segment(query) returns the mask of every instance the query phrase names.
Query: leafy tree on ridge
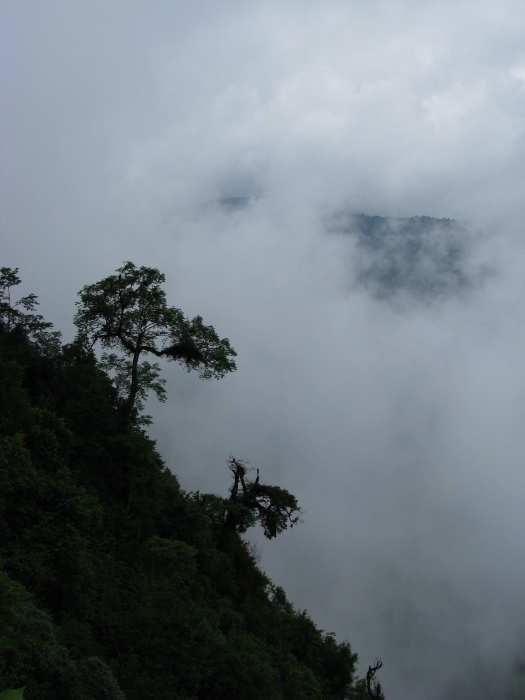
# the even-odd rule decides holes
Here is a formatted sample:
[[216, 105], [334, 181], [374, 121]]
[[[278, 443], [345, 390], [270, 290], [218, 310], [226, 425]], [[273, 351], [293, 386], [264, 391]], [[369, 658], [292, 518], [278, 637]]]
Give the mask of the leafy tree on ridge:
[[[148, 390], [153, 390], [160, 401], [166, 401], [165, 380], [160, 377], [160, 365], [141, 360], [141, 355], [150, 354], [185, 365], [188, 371], [197, 370], [201, 379], [220, 378], [237, 368], [233, 359], [236, 355], [227, 338], [220, 339], [213, 327], [204, 325], [200, 316], [189, 319], [177, 308], [167, 306], [165, 292], [160, 288], [166, 277], [155, 268], [143, 267], [138, 268], [131, 262], [126, 262], [116, 273], [95, 284], [85, 286], [79, 293], [80, 299], [74, 321], [78, 328], [80, 339], [91, 346], [98, 342], [107, 350], [119, 350], [121, 354], [106, 351], [101, 358], [105, 369], [114, 372], [116, 386], [121, 396], [126, 421], [130, 422], [138, 410], [142, 409]], [[143, 417], [139, 422], [149, 422]]]

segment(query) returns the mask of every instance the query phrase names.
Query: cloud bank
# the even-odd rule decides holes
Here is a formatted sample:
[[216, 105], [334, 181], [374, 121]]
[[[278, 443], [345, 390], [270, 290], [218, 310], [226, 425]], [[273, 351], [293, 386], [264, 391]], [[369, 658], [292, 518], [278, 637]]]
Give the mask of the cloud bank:
[[[227, 493], [229, 453], [250, 460], [265, 480], [293, 491], [306, 511], [305, 524], [262, 546], [261, 567], [324, 628], [350, 640], [365, 668], [377, 655], [384, 659], [381, 679], [389, 700], [522, 697], [525, 563], [520, 549], [524, 534], [524, 286], [525, 50], [521, 31], [525, 10], [517, 0], [465, 2], [233, 2], [117, 2], [109, 4], [3, 2], [2, 79], [8, 89], [2, 111], [1, 211], [3, 264], [18, 268], [29, 290], [39, 294], [42, 313], [71, 339], [75, 292], [107, 275], [127, 259], [165, 271], [169, 301], [191, 315], [202, 314], [239, 352], [237, 374], [209, 384], [168, 365], [169, 404], [151, 406], [159, 448], [186, 488]], [[382, 218], [363, 231], [363, 219], [345, 218], [345, 235], [328, 232], [326, 223], [342, 212]], [[406, 221], [423, 216], [455, 221], [412, 231]]]

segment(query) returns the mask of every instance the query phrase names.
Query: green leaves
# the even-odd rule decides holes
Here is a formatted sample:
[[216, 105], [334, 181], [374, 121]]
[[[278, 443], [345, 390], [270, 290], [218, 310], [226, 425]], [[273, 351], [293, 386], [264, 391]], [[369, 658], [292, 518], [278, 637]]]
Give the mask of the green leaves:
[[[167, 394], [165, 388], [166, 380], [160, 376], [160, 367], [158, 363], [152, 364], [144, 360], [136, 369], [137, 383], [134, 408], [140, 413], [143, 409], [147, 399], [148, 391], [153, 391], [160, 402], [166, 402]], [[100, 362], [101, 367], [112, 377], [120, 401], [124, 406], [132, 390], [132, 362], [125, 357], [114, 353], [103, 353]], [[151, 416], [141, 415], [137, 419], [138, 425], [151, 425]]]
[[106, 350], [118, 351], [103, 353], [102, 360], [104, 368], [113, 374], [115, 384], [122, 398], [125, 411], [129, 418], [142, 408], [148, 392], [153, 390], [161, 402], [165, 399], [164, 380], [160, 379], [160, 366], [141, 361], [141, 355], [150, 354], [183, 364], [188, 371], [197, 370], [201, 379], [220, 378], [237, 368], [233, 359], [236, 355], [227, 338], [220, 339], [212, 326], [205, 326], [200, 315], [190, 320], [177, 308], [167, 306], [165, 293], [161, 287], [166, 278], [156, 268], [138, 267], [129, 261], [112, 275], [95, 284], [86, 286], [79, 292], [80, 299], [74, 321], [79, 330], [79, 336], [84, 344], [91, 347], [98, 342]]
[[81, 301], [77, 303], [78, 310], [74, 320], [82, 336], [92, 345], [98, 341], [106, 348], [123, 346], [128, 352], [133, 353], [134, 346], [138, 341], [142, 344], [153, 344], [159, 336], [167, 337], [164, 326], [173, 320], [167, 312], [165, 293], [160, 287], [166, 278], [157, 270], [145, 267], [137, 268], [129, 262], [117, 270], [118, 275], [112, 275], [95, 284], [85, 286], [79, 293]]
[[230, 490], [230, 499], [225, 499], [212, 494], [196, 494], [201, 506], [211, 519], [215, 526], [219, 525], [242, 534], [258, 522], [262, 526], [264, 534], [268, 539], [274, 538], [281, 532], [301, 521], [301, 510], [294, 495], [282, 488], [261, 483], [258, 469], [256, 480], [247, 479], [248, 468], [246, 462], [231, 456], [228, 461], [229, 468], [233, 475], [234, 482]]
[[[32, 293], [23, 297], [16, 302], [11, 300], [11, 288], [20, 284], [21, 280], [18, 276], [18, 268], [13, 269], [6, 267], [0, 267], [0, 325], [9, 332], [17, 328], [23, 329], [30, 340], [39, 346], [45, 355], [55, 355], [59, 348], [60, 333], [55, 331], [51, 332], [53, 324], [45, 321], [42, 315], [34, 313], [38, 303], [38, 297]], [[22, 307], [23, 311], [16, 307]]]
[[14, 690], [6, 690], [0, 693], [0, 700], [23, 700], [23, 694], [25, 689], [25, 685], [24, 687]]
[[[245, 478], [247, 471], [246, 463], [231, 456], [228, 461], [229, 467], [234, 476], [234, 484], [231, 491], [230, 501], [239, 502], [253, 511], [256, 518], [263, 528], [264, 534], [269, 540], [281, 532], [301, 521], [301, 510], [298, 505], [296, 497], [281, 487], [261, 484], [258, 469], [256, 480], [252, 481]], [[239, 482], [243, 491], [239, 491]]]

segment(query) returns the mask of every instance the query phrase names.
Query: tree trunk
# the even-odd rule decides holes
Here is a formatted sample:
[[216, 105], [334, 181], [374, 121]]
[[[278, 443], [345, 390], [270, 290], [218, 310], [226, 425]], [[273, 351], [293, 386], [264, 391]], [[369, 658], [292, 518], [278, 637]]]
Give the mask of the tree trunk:
[[136, 398], [139, 386], [138, 377], [138, 363], [141, 352], [140, 348], [137, 348], [134, 353], [132, 363], [130, 387], [130, 391], [124, 406], [124, 419], [127, 428], [130, 425]]

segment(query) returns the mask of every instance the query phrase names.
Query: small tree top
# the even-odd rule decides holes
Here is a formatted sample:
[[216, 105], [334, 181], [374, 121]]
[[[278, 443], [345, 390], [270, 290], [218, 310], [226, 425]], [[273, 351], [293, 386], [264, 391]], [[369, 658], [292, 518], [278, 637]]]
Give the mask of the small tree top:
[[39, 303], [36, 295], [31, 293], [14, 302], [11, 297], [11, 289], [19, 285], [22, 281], [18, 275], [19, 268], [0, 267], [0, 328], [10, 332], [17, 328], [22, 329], [30, 341], [38, 345], [42, 352], [52, 355], [59, 349], [60, 331], [50, 331], [54, 324], [44, 321], [43, 316], [35, 312]]
[[[269, 539], [274, 538], [281, 532], [301, 521], [301, 510], [294, 495], [280, 487], [261, 483], [258, 468], [255, 481], [247, 479], [248, 467], [246, 461], [230, 456], [228, 463], [229, 468], [233, 475], [234, 482], [230, 490], [229, 507], [226, 524], [239, 532], [243, 532], [257, 520], [263, 528], [264, 535]], [[253, 518], [245, 519], [248, 512], [253, 513]]]

